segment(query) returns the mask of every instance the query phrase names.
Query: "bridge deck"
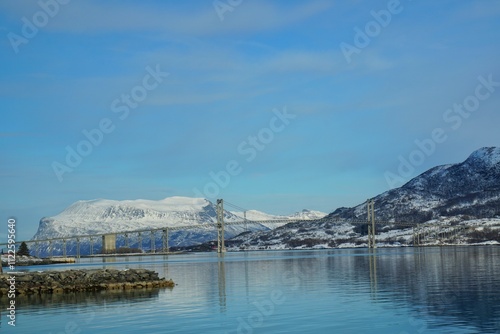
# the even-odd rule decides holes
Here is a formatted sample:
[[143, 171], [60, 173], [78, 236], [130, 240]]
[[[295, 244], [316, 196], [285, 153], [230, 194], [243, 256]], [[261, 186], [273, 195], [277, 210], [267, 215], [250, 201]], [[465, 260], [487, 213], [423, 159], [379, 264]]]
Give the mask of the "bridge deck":
[[[101, 238], [106, 235], [113, 234], [121, 235], [139, 233], [154, 233], [162, 231], [174, 231], [196, 229], [201, 229], [205, 230], [210, 229], [217, 229], [217, 223], [212, 224], [196, 224], [176, 226], [166, 226], [162, 227], [120, 231], [111, 231], [108, 233], [90, 234], [58, 237], [47, 239], [40, 239], [24, 240], [26, 244], [43, 243], [58, 241], [63, 241], [85, 239], [92, 239]], [[260, 220], [251, 220], [231, 221], [223, 223], [227, 226], [228, 225], [276, 224], [305, 223], [318, 223], [318, 224], [331, 222], [336, 223], [344, 223], [356, 225], [368, 224], [367, 220], [351, 219], [327, 218], [320, 219], [314, 219], [310, 220], [302, 219]], [[416, 223], [381, 221], [376, 221], [376, 225], [393, 225], [407, 227], [413, 227], [417, 225]], [[0, 247], [8, 245], [8, 243], [0, 243]], [[16, 245], [22, 243], [23, 241], [16, 241]]]

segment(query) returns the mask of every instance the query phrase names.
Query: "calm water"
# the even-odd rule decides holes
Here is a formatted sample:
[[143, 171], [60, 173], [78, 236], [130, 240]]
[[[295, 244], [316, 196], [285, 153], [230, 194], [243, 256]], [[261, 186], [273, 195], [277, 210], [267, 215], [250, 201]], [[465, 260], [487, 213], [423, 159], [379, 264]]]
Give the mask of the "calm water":
[[[85, 259], [77, 267], [103, 267], [120, 269], [134, 267], [153, 269], [178, 284], [175, 288], [155, 291], [135, 291], [128, 293], [61, 295], [17, 300], [16, 328], [7, 325], [6, 300], [2, 300], [1, 333], [269, 333], [396, 333], [400, 334], [431, 333], [500, 333], [500, 247], [452, 247], [445, 248], [397, 249], [378, 249], [375, 255], [365, 250], [276, 251], [268, 252], [228, 253], [221, 257], [214, 253], [120, 258], [112, 259]], [[27, 270], [68, 269], [74, 266], [31, 267]]]

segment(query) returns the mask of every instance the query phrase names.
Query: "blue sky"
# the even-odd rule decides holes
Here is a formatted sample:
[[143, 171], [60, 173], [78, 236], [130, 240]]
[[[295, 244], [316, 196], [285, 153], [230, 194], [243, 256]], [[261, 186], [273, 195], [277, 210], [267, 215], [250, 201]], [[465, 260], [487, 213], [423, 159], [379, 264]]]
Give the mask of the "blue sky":
[[[460, 162], [474, 150], [484, 146], [498, 146], [499, 138], [500, 73], [500, 3], [496, 1], [257, 1], [93, 1], [44, 0], [0, 2], [0, 83], [1, 217], [5, 221], [13, 215], [18, 220], [18, 238], [32, 238], [41, 217], [55, 215], [75, 201], [98, 198], [117, 199], [161, 199], [166, 197], [206, 195], [210, 199], [221, 198], [246, 208], [280, 214], [291, 213], [306, 208], [329, 212], [340, 206], [352, 206], [404, 182], [435, 165]], [[68, 147], [83, 154], [70, 167], [66, 160]], [[469, 110], [459, 115], [452, 106], [467, 103]], [[93, 145], [84, 135], [85, 130], [95, 134]], [[400, 173], [403, 158], [412, 167]], [[416, 140], [429, 144], [419, 149]], [[431, 139], [436, 128], [441, 135]]]

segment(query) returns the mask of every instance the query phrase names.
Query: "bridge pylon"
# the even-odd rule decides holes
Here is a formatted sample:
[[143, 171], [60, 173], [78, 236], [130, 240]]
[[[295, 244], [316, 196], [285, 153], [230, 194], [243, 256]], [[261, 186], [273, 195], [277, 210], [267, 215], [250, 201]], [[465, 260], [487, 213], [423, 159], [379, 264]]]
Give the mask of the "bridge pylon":
[[169, 252], [168, 233], [168, 227], [163, 230], [162, 239], [162, 244], [163, 252], [167, 253]]
[[218, 253], [222, 253], [226, 252], [225, 246], [224, 235], [224, 218], [223, 199], [217, 199], [216, 211], [217, 215], [217, 251]]

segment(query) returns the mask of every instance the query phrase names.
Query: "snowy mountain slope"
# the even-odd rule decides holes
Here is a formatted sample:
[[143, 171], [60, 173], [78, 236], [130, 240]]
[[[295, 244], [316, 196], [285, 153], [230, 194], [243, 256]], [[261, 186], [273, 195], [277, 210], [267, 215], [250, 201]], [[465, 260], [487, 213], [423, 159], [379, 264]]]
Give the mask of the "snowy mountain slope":
[[[107, 233], [151, 228], [172, 227], [186, 225], [216, 224], [216, 212], [215, 205], [207, 200], [199, 198], [171, 197], [159, 201], [145, 200], [132, 200], [118, 201], [102, 199], [76, 202], [54, 217], [42, 218], [38, 230], [33, 239], [39, 239], [77, 235]], [[238, 220], [238, 218], [227, 211], [224, 218], [228, 221]]]
[[[269, 220], [284, 219], [286, 216], [275, 215], [269, 214], [256, 210], [249, 210], [247, 211], [246, 212], [246, 219], [255, 221], [260, 220]], [[240, 211], [231, 211], [231, 213], [241, 218], [245, 218], [245, 213]]]
[[[37, 232], [31, 240], [42, 240], [80, 235], [100, 234], [148, 229], [194, 225], [198, 224], [199, 228], [187, 230], [169, 231], [169, 246], [183, 246], [197, 244], [216, 239], [216, 205], [203, 198], [172, 197], [156, 201], [139, 199], [119, 201], [102, 199], [75, 202], [63, 211], [55, 216], [42, 218]], [[231, 238], [245, 231], [258, 231], [276, 227], [275, 223], [268, 226], [256, 223], [252, 224], [250, 220], [287, 219], [292, 219], [296, 217], [309, 217], [324, 216], [324, 213], [306, 210], [289, 216], [276, 216], [257, 211], [252, 209], [247, 217], [250, 221], [245, 225], [225, 225], [225, 238]], [[129, 236], [128, 244], [138, 248], [150, 249], [151, 240], [149, 235], [142, 236], [143, 244], [139, 247], [139, 241], [137, 233]], [[224, 221], [228, 223], [242, 220], [243, 214], [240, 216], [225, 210]], [[76, 242], [69, 240], [67, 246], [68, 252], [73, 253], [76, 248]], [[117, 235], [117, 247], [125, 246], [125, 239], [123, 235]], [[162, 242], [161, 235], [157, 234], [154, 241], [157, 248], [161, 248]], [[88, 240], [82, 240], [82, 254], [90, 247]], [[96, 253], [100, 248], [99, 239], [96, 245]], [[55, 245], [56, 251], [61, 249], [62, 245]], [[44, 245], [44, 251], [48, 251], [48, 245]]]
[[[345, 248], [368, 247], [368, 238], [361, 225], [354, 226], [346, 222], [319, 221], [321, 222], [305, 222], [291, 223], [270, 231], [259, 231], [241, 234], [229, 240], [227, 249], [231, 251], [246, 250], [257, 250], [268, 249], [272, 250], [289, 249], [332, 248]], [[442, 245], [493, 244], [500, 245], [500, 218], [489, 218], [465, 220], [461, 217], [449, 217], [429, 221], [420, 225], [421, 233], [426, 235], [422, 239], [421, 243], [425, 245]], [[414, 229], [410, 228], [394, 228], [390, 226], [379, 226], [377, 233], [377, 247], [395, 247], [408, 246], [413, 244]], [[453, 232], [457, 227], [474, 227], [476, 230], [469, 230], [457, 236]]]
[[[466, 224], [500, 225], [500, 148], [491, 147], [480, 149], [474, 152], [462, 163], [440, 166], [431, 169], [413, 179], [400, 188], [391, 190], [374, 197], [376, 219], [382, 221], [400, 221], [418, 223], [443, 225], [444, 233], [450, 224]], [[271, 231], [263, 231], [243, 234], [234, 238], [230, 241], [232, 249], [257, 249], [268, 248], [272, 249], [313, 247], [367, 247], [366, 225], [352, 225], [345, 223], [333, 223], [325, 221], [301, 223], [291, 223]], [[377, 226], [377, 233], [382, 245], [410, 244], [413, 232], [411, 228], [396, 228], [392, 226]], [[366, 219], [366, 202], [352, 208], [338, 208], [326, 218]], [[500, 241], [498, 227], [494, 225], [492, 234], [485, 234], [485, 238]], [[462, 240], [463, 244], [470, 241]]]
[[[246, 218], [249, 220], [268, 220], [291, 219], [317, 219], [322, 218], [328, 214], [319, 211], [309, 210], [304, 209], [304, 210], [295, 213], [290, 215], [274, 215], [255, 210], [250, 210], [246, 211]], [[244, 212], [230, 211], [235, 215], [242, 218], [244, 217]]]
[[[467, 215], [473, 217], [494, 217], [500, 214], [500, 147], [490, 147], [480, 149], [472, 153], [467, 160], [461, 163], [435, 167], [414, 178], [401, 187], [386, 192], [374, 197], [376, 216], [381, 220], [395, 219], [401, 221], [411, 221], [420, 223], [443, 216]], [[349, 218], [366, 216], [366, 202], [353, 208], [341, 208], [329, 215], [333, 217]]]
[[[456, 225], [465, 222], [482, 222], [490, 218], [494, 225], [500, 222], [500, 148], [491, 147], [480, 149], [472, 153], [467, 160], [461, 163], [435, 167], [418, 176], [399, 188], [388, 191], [374, 197], [376, 219], [384, 221], [403, 221], [417, 223], [435, 222], [446, 225], [451, 218]], [[33, 239], [38, 240], [55, 237], [154, 228], [160, 227], [199, 224], [200, 229], [170, 233], [170, 246], [182, 246], [201, 243], [215, 239], [216, 233], [214, 227], [216, 220], [215, 205], [207, 200], [181, 197], [173, 197], [158, 201], [139, 200], [131, 201], [114, 201], [104, 200], [78, 201], [56, 216], [42, 219], [38, 230]], [[304, 223], [292, 223], [276, 228], [275, 224], [267, 226], [257, 224], [226, 226], [226, 240], [243, 232], [247, 232], [230, 241], [232, 247], [285, 247], [290, 248], [313, 247], [344, 247], [341, 245], [366, 245], [366, 226], [353, 226], [346, 223], [318, 222], [313, 221]], [[290, 216], [275, 216], [252, 210], [247, 212], [247, 220], [302, 219], [315, 219], [321, 217], [322, 213], [306, 210]], [[392, 226], [377, 226], [378, 238], [387, 238], [387, 244], [408, 242], [412, 232], [408, 229], [397, 229]], [[339, 208], [327, 216], [332, 218], [362, 219], [366, 217], [366, 202], [352, 208]], [[225, 222], [241, 221], [244, 214], [225, 211]], [[155, 241], [156, 245], [161, 245], [161, 239], [157, 236]], [[119, 247], [124, 242], [119, 237]]]
[[[159, 201], [143, 200], [132, 200], [118, 201], [101, 199], [86, 201], [79, 201], [71, 205], [58, 215], [41, 219], [38, 230], [31, 240], [42, 240], [79, 235], [99, 234], [147, 229], [193, 225], [199, 225], [200, 228], [170, 232], [169, 237], [170, 246], [181, 246], [202, 243], [216, 238], [216, 207], [212, 202], [201, 198], [171, 197]], [[139, 239], [138, 234], [131, 234], [127, 244], [137, 248], [149, 249], [151, 244], [151, 235], [142, 236], [144, 242], [139, 246]], [[225, 229], [225, 235], [228, 239], [246, 230], [244, 226], [236, 225], [232, 226], [228, 225]], [[224, 217], [225, 222], [238, 221], [242, 219], [225, 210]], [[76, 249], [76, 243], [73, 239], [67, 242], [68, 255], [74, 253]], [[81, 246], [82, 253], [86, 253], [90, 247], [90, 241], [83, 238]], [[263, 230], [267, 227], [256, 224], [250, 224], [245, 227], [251, 230]], [[123, 247], [126, 243], [124, 236], [120, 234], [117, 238], [117, 247]], [[154, 242], [156, 248], [161, 248], [162, 244], [161, 235], [156, 234]], [[101, 247], [100, 240], [97, 240], [95, 252], [99, 252]], [[48, 244], [43, 246], [42, 254], [47, 255], [48, 251]], [[62, 244], [54, 245], [56, 253], [61, 250]]]
[[[265, 213], [260, 211], [254, 210], [250, 210], [246, 211], [246, 219], [250, 221], [277, 220], [291, 220], [304, 219], [302, 220], [319, 219], [324, 217], [328, 214], [318, 211], [308, 210], [304, 209], [291, 215], [273, 215]], [[286, 223], [261, 223], [262, 225], [272, 229], [282, 226], [286, 224]], [[233, 214], [239, 217], [244, 218], [245, 216], [245, 212], [235, 212], [234, 210]]]
[[317, 211], [304, 209], [304, 210], [295, 213], [289, 216], [287, 216], [291, 219], [306, 219], [304, 220], [319, 219], [324, 217], [328, 214], [323, 212]]

